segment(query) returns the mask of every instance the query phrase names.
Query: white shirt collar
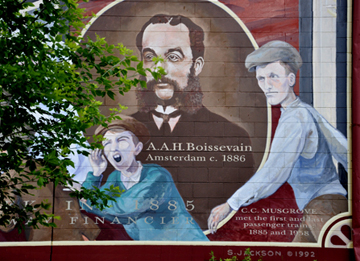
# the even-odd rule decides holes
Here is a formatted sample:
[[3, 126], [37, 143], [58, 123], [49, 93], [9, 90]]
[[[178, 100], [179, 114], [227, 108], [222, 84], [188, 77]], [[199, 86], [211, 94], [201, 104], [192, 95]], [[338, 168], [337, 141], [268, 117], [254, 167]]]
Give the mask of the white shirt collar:
[[294, 107], [298, 107], [296, 106], [300, 103], [300, 99], [297, 95], [296, 98], [296, 99], [287, 106], [286, 107], [286, 108], [281, 107], [280, 109], [282, 113], [288, 108]]
[[[143, 167], [140, 161], [138, 161], [136, 162], [140, 165], [139, 166], [136, 172], [137, 173], [135, 173], [129, 177], [125, 176], [126, 175], [121, 174], [121, 180], [127, 190], [128, 190], [133, 186], [138, 183], [139, 183], [141, 176], [141, 174]], [[124, 172], [126, 173], [126, 171], [121, 171]]]
[[178, 110], [172, 106], [166, 106], [165, 111], [164, 108], [162, 105], [157, 105], [157, 108], [156, 106], [155, 111], [165, 114], [170, 114], [175, 111]]
[[[164, 111], [164, 107], [160, 105], [159, 104], [155, 110], [158, 112], [165, 114], [170, 114], [177, 110], [175, 108], [171, 106], [167, 106]], [[182, 115], [178, 115], [177, 117], [170, 118], [168, 122], [172, 133], [172, 131], [173, 131], [181, 116]], [[159, 117], [158, 117], [153, 114], [153, 116], [152, 114], [155, 123], [159, 130], [160, 130], [161, 127], [164, 121], [163, 118]]]

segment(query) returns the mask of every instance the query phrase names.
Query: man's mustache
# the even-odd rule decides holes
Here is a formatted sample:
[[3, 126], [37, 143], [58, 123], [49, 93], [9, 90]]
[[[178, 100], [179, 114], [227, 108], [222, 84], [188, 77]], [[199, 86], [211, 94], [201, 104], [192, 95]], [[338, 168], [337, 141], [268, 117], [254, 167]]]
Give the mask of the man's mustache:
[[[182, 90], [179, 86], [178, 82], [169, 78], [165, 76], [162, 76], [161, 79], [157, 80], [153, 79], [147, 82], [147, 89], [152, 91], [153, 90], [154, 90], [155, 85], [160, 83], [164, 83], [169, 84], [173, 86], [175, 91], [177, 92], [181, 92]], [[146, 82], [146, 77], [142, 77], [145, 79], [139, 79], [141, 80], [145, 80]]]

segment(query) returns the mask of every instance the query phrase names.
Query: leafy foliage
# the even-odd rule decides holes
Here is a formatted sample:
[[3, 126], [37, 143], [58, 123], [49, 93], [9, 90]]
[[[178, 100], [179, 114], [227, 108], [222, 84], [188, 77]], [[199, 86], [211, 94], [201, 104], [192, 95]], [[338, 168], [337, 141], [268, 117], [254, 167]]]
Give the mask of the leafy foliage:
[[[107, 118], [100, 112], [99, 107], [102, 103], [99, 98], [107, 96], [114, 100], [116, 91], [122, 95], [138, 84], [145, 87], [145, 83], [138, 80], [135, 76], [150, 73], [157, 79], [160, 75], [159, 70], [144, 69], [142, 62], [121, 44], [116, 46], [107, 44], [105, 39], [97, 37], [95, 41], [78, 37], [83, 26], [84, 10], [78, 9], [76, 0], [45, 0], [38, 8], [31, 12], [23, 12], [34, 5], [23, 0], [0, 0], [0, 46], [1, 52], [0, 61], [0, 169], [1, 173], [0, 186], [0, 226], [8, 226], [11, 219], [15, 219], [17, 228], [21, 229], [24, 223], [37, 229], [38, 225], [55, 226], [53, 222], [46, 222], [54, 215], [44, 213], [51, 208], [49, 203], [42, 202], [33, 206], [21, 204], [21, 198], [49, 184], [73, 186], [72, 174], [67, 172], [67, 168], [75, 164], [68, 158], [72, 152], [69, 146], [78, 144], [78, 153], [88, 155], [87, 150], [102, 147], [97, 143], [88, 144], [83, 134], [89, 126], [100, 125], [106, 126], [106, 121], [111, 121], [123, 107], [115, 108]], [[73, 195], [89, 199], [101, 209], [113, 199], [98, 190], [76, 191]], [[122, 192], [117, 188], [113, 188], [114, 192], [113, 196], [119, 196]]]

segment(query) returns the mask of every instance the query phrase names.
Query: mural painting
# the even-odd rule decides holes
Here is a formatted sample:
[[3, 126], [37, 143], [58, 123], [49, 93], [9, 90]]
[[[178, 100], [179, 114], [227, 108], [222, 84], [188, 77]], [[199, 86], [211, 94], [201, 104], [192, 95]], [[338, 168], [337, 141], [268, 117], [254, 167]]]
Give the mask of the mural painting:
[[[71, 188], [59, 188], [54, 197], [55, 214], [62, 216], [59, 226], [53, 230], [55, 240], [75, 240], [224, 241], [318, 243], [325, 237], [325, 230], [339, 218], [350, 217], [347, 181], [349, 171], [347, 138], [323, 112], [302, 98], [300, 83], [308, 78], [299, 73], [300, 68], [308, 67], [311, 62], [298, 51], [301, 38], [298, 28], [300, 6], [297, 0], [278, 10], [281, 4], [267, 5], [258, 1], [235, 1], [231, 4], [214, 1], [169, 2], [121, 1], [91, 1], [83, 6], [99, 11], [98, 17], [90, 22], [84, 36], [95, 37], [96, 33], [112, 44], [122, 43], [135, 50], [147, 69], [154, 67], [153, 57], [161, 57], [165, 60], [159, 64], [167, 72], [158, 82], [149, 75], [139, 77], [147, 83], [147, 89], [138, 88], [112, 100], [103, 100], [104, 113], [119, 104], [127, 106], [122, 115], [122, 121], [114, 121], [106, 128], [90, 129], [86, 135], [104, 134], [103, 150], [91, 151], [89, 158], [74, 154], [75, 168], [68, 171], [75, 174], [74, 179], [87, 188], [97, 187], [104, 191], [113, 184], [125, 192], [106, 209], [101, 211], [82, 199], [78, 200], [67, 197]], [[1, 234], [2, 241], [50, 241], [50, 235], [35, 239], [26, 235], [33, 233], [45, 234], [46, 228], [17, 237], [8, 227]], [[267, 30], [266, 20], [278, 16], [282, 12], [287, 23], [276, 24], [284, 34]], [[259, 7], [267, 11], [269, 18], [259, 15]], [[252, 11], [256, 14], [250, 17], [247, 11]], [[72, 231], [68, 235], [61, 231]]]

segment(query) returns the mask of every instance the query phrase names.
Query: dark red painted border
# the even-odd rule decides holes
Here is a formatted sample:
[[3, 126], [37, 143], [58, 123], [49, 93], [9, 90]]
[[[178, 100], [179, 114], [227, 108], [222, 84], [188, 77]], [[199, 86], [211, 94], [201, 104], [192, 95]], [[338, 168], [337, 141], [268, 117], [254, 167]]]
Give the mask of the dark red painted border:
[[[21, 260], [32, 261], [48, 261], [52, 257], [51, 261], [86, 261], [94, 260], [139, 261], [163, 261], [167, 260], [176, 261], [208, 261], [212, 250], [219, 261], [220, 258], [230, 258], [235, 255], [242, 261], [244, 257], [243, 254], [247, 246], [170, 246], [159, 245], [153, 246], [146, 245], [142, 246], [137, 245], [135, 246], [66, 246], [40, 247], [16, 247], [0, 248], [0, 253], [1, 261], [17, 261]], [[311, 261], [315, 260], [322, 261], [332, 261], [337, 260], [341, 261], [354, 260], [354, 254], [352, 249], [338, 249], [332, 248], [324, 250], [320, 248], [288, 247], [257, 247], [251, 246], [252, 260], [257, 260], [264, 254], [263, 261]]]
[[[124, 260], [128, 261], [137, 260], [180, 260], [195, 261], [209, 260], [209, 256], [210, 251], [214, 251], [217, 257], [225, 258], [232, 257], [228, 255], [230, 250], [234, 253], [238, 253], [245, 250], [246, 246], [167, 246], [162, 245], [150, 246], [141, 246], [138, 245], [134, 246], [42, 246], [0, 247], [0, 261], [25, 260], [34, 260], [38, 261], [47, 260], [64, 260], [68, 261], [75, 260]], [[360, 212], [355, 210], [360, 209], [360, 193], [357, 189], [360, 185], [360, 153], [358, 144], [360, 144], [360, 19], [357, 14], [360, 14], [360, 0], [353, 0], [353, 59], [352, 110], [353, 152], [353, 220], [354, 245], [355, 253], [350, 249], [328, 249], [301, 247], [297, 248], [293, 247], [257, 247], [251, 246], [252, 252], [255, 255], [254, 260], [259, 251], [264, 251], [270, 253], [277, 251], [281, 251], [282, 257], [270, 256], [264, 257], [264, 261], [280, 260], [303, 261], [316, 259], [320, 261], [347, 260], [356, 260], [360, 261]], [[315, 252], [315, 258], [296, 257], [295, 253], [299, 254], [307, 251]], [[112, 0], [106, 1], [92, 1], [98, 3], [97, 8], [105, 2], [112, 2]], [[243, 256], [238, 256], [241, 261]]]

